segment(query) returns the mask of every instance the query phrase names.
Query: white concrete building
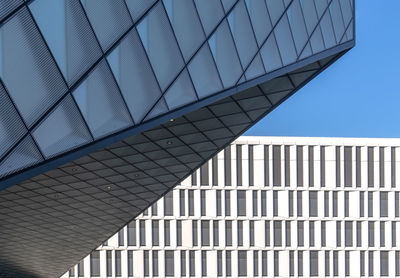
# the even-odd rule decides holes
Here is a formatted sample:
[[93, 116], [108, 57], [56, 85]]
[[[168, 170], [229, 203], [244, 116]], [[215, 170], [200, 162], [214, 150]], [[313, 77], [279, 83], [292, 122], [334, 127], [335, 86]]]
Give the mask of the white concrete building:
[[400, 276], [400, 235], [396, 236], [400, 230], [399, 205], [400, 179], [400, 139], [267, 137], [240, 137], [230, 146], [213, 158], [145, 212], [110, 239], [63, 277], [253, 277], [363, 277]]

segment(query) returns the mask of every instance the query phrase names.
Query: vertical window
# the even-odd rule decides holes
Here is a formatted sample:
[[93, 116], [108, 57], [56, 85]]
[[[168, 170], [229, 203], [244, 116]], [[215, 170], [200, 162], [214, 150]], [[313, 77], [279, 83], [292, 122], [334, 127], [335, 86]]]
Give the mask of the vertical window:
[[129, 246], [135, 246], [136, 244], [136, 221], [134, 220], [130, 222], [127, 227], [128, 245]]
[[107, 250], [106, 253], [106, 271], [107, 277], [112, 276], [112, 252], [111, 250]]
[[385, 183], [385, 179], [384, 178], [385, 174], [384, 164], [385, 160], [384, 153], [385, 150], [384, 147], [379, 147], [379, 179], [380, 183], [379, 185], [380, 187], [384, 187]]
[[373, 187], [374, 185], [374, 147], [368, 147], [367, 163], [368, 169], [368, 187]]
[[[127, 252], [128, 254], [128, 258], [127, 262], [128, 266], [128, 276], [133, 276], [133, 252], [132, 250], [128, 250]], [[154, 262], [153, 263], [154, 265]]]
[[303, 251], [298, 251], [298, 276], [301, 277], [303, 276]]
[[252, 195], [253, 199], [252, 197], [253, 211], [253, 216], [258, 216], [258, 191], [254, 190], [252, 191]]
[[186, 276], [186, 252], [185, 250], [181, 250], [181, 261], [180, 265], [181, 269], [181, 276]]
[[345, 217], [348, 217], [349, 215], [349, 193], [350, 192], [346, 191], [344, 193], [345, 200], [344, 201], [344, 205]]
[[238, 220], [237, 223], [237, 236], [238, 246], [243, 246], [243, 222], [242, 220]]
[[361, 147], [357, 146], [356, 149], [356, 187], [361, 187]]
[[341, 173], [340, 165], [341, 167], [340, 159], [341, 161], [340, 152], [340, 146], [336, 146], [335, 151], [336, 149], [336, 187], [340, 187], [341, 185], [341, 176], [340, 171]]
[[290, 146], [286, 146], [284, 147], [285, 165], [285, 186], [290, 186]]
[[165, 274], [167, 277], [170, 276], [174, 276], [174, 251], [165, 251]]
[[202, 246], [210, 246], [210, 221], [208, 220], [201, 220], [201, 241]]
[[269, 147], [268, 145], [264, 145], [264, 184], [265, 186], [269, 186]]
[[222, 262], [222, 251], [218, 250], [217, 253], [217, 276], [222, 276], [223, 269]]
[[282, 246], [282, 222], [280, 221], [275, 221], [273, 222], [274, 226], [274, 246]]
[[360, 251], [360, 276], [365, 276], [365, 251]]
[[278, 191], [273, 191], [273, 216], [278, 216]]
[[231, 214], [231, 207], [230, 194], [230, 190], [225, 190], [225, 216], [230, 216]]
[[370, 247], [374, 247], [374, 222], [372, 221], [368, 221], [368, 246]]
[[[152, 245], [155, 246], [159, 246], [159, 220], [152, 220]], [[141, 244], [141, 246], [145, 245], [145, 243]]]
[[254, 186], [254, 147], [253, 145], [249, 145], [248, 148], [248, 158], [249, 176], [249, 186]]
[[246, 191], [242, 190], [238, 190], [237, 193], [237, 208], [238, 216], [246, 216]]
[[221, 190], [217, 190], [216, 193], [216, 214], [217, 216], [221, 216], [222, 214], [222, 209], [221, 194]]
[[225, 182], [225, 186], [231, 186], [231, 147], [230, 145], [224, 149], [224, 170]]
[[181, 190], [183, 189], [179, 190], [179, 195], [180, 197], [179, 196], [180, 212], [180, 216], [185, 216], [185, 190]]
[[219, 185], [218, 184], [218, 157], [216, 154], [212, 159], [212, 184], [215, 186]]
[[267, 265], [268, 267], [268, 262], [267, 251], [262, 251], [262, 274], [263, 276], [267, 276], [268, 274], [268, 270]]
[[156, 277], [159, 275], [159, 270], [158, 272], [159, 268], [158, 255], [158, 250], [153, 250], [152, 253], [152, 268], [153, 276]]
[[297, 216], [302, 216], [302, 191], [297, 191]]
[[191, 277], [195, 276], [195, 251], [190, 250], [189, 253], [189, 269], [190, 275]]
[[281, 146], [275, 145], [273, 147], [273, 186], [281, 186]]
[[350, 257], [350, 253], [349, 251], [345, 251], [345, 276], [349, 276], [350, 274], [350, 261], [349, 263]]
[[318, 276], [318, 251], [310, 251], [310, 276]]
[[100, 251], [96, 250], [92, 252], [90, 256], [90, 268], [91, 276], [99, 277], [100, 275]]
[[188, 204], [189, 216], [194, 216], [194, 190], [188, 190]]
[[360, 193], [360, 217], [364, 217], [364, 192], [362, 192], [360, 191], [359, 195]]
[[270, 246], [270, 222], [269, 220], [265, 220], [265, 246]]
[[298, 221], [297, 224], [297, 240], [298, 246], [302, 247], [303, 245], [304, 247], [304, 221]]
[[289, 251], [289, 275], [290, 277], [294, 276], [294, 251]]
[[290, 247], [291, 245], [291, 221], [285, 221], [285, 233], [286, 243], [286, 247]]
[[201, 186], [205, 185], [209, 185], [209, 163], [207, 160], [207, 162], [203, 164], [200, 168], [200, 184]]
[[275, 251], [273, 252], [274, 256], [274, 276], [279, 276], [279, 251]]
[[373, 192], [368, 192], [368, 217], [373, 217]]
[[193, 172], [191, 176], [192, 184], [193, 185], [197, 185], [197, 171], [196, 171], [194, 172]]
[[258, 276], [259, 274], [259, 264], [258, 251], [256, 250], [254, 251], [253, 252], [253, 274], [254, 276]]
[[313, 221], [309, 221], [309, 243], [310, 247], [314, 247], [315, 245], [315, 222]]
[[267, 215], [266, 212], [267, 212], [266, 207], [267, 206], [266, 201], [266, 191], [262, 190], [261, 193], [261, 214], [262, 216], [266, 216]]
[[243, 174], [242, 165], [242, 145], [236, 145], [236, 159], [237, 175], [236, 174], [237, 181], [237, 186], [242, 186], [242, 172]]
[[201, 261], [202, 275], [203, 277], [207, 276], [207, 251], [201, 251]]
[[318, 192], [316, 191], [309, 191], [309, 213], [310, 217], [317, 217], [318, 215]]
[[400, 276], [400, 251], [395, 251], [395, 274], [396, 276]]
[[165, 246], [170, 246], [170, 220], [164, 220], [164, 242]]
[[238, 251], [238, 272], [239, 276], [247, 276], [247, 251]]
[[395, 192], [395, 209], [394, 207], [395, 211], [395, 217], [399, 217], [399, 192]]
[[373, 276], [374, 274], [374, 251], [368, 251], [368, 268], [369, 276]]
[[123, 227], [120, 231], [119, 229], [118, 236], [118, 245], [120, 246], [124, 246], [124, 229]]
[[338, 251], [333, 251], [333, 274], [334, 276], [338, 276], [339, 274], [339, 268], [338, 255]]
[[219, 222], [218, 220], [214, 220], [213, 223], [213, 238], [214, 246], [219, 246]]
[[380, 251], [380, 275], [383, 276], [388, 276], [389, 268], [388, 251]]
[[147, 209], [143, 211], [143, 216], [148, 216], [148, 209]]
[[297, 146], [296, 148], [296, 152], [297, 176], [297, 185], [298, 187], [302, 187], [303, 185], [303, 146]]
[[330, 255], [329, 251], [325, 251], [325, 276], [330, 276]]
[[326, 221], [321, 221], [321, 245], [322, 247], [326, 247]]
[[293, 191], [290, 191], [288, 192], [289, 196], [289, 217], [293, 217], [294, 216], [293, 207]]
[[321, 146], [320, 153], [320, 173], [321, 183], [321, 187], [325, 187], [325, 146]]
[[328, 191], [324, 191], [324, 217], [329, 217], [329, 193]]
[[192, 244], [193, 246], [197, 246], [198, 244], [198, 237], [197, 224], [197, 220], [192, 220]]
[[391, 226], [392, 238], [392, 247], [396, 247], [396, 222], [391, 222]]
[[381, 221], [383, 222], [380, 222], [380, 247], [385, 247], [385, 222]]
[[250, 236], [249, 240], [250, 242], [250, 246], [254, 246], [254, 239], [255, 235], [254, 226], [254, 220], [250, 220], [249, 223]]
[[70, 267], [69, 273], [69, 277], [74, 277], [75, 275], [75, 266], [71, 268]]
[[177, 220], [176, 223], [177, 240], [177, 246], [182, 246], [182, 220]]
[[225, 255], [226, 259], [226, 276], [229, 277], [232, 275], [231, 270], [232, 266], [231, 261], [231, 251], [229, 251], [227, 250]]
[[173, 191], [169, 191], [164, 197], [164, 215], [167, 216], [173, 216]]
[[344, 149], [344, 177], [345, 187], [352, 187], [352, 147], [348, 146], [345, 146]]
[[393, 189], [396, 185], [396, 149], [397, 148], [393, 147], [391, 149], [391, 186]]
[[118, 278], [119, 277], [122, 275], [121, 258], [121, 252], [120, 250], [116, 250], [115, 253], [115, 274]]
[[356, 224], [356, 229], [357, 243], [357, 247], [361, 247], [362, 239], [361, 223], [361, 221], [357, 221]]
[[314, 148], [313, 146], [309, 146], [308, 148], [309, 152], [308, 162], [309, 174], [309, 187], [314, 187]]
[[206, 192], [205, 190], [201, 190], [200, 192], [200, 196], [201, 202], [200, 201], [201, 211], [201, 216], [205, 216], [206, 214]]
[[336, 247], [341, 247], [341, 223], [340, 221], [336, 221], [336, 241], [337, 239]]
[[352, 247], [353, 245], [353, 231], [352, 227], [353, 223], [352, 221], [345, 221], [345, 247]]
[[[152, 216], [157, 216], [158, 214], [158, 206], [156, 201], [155, 203], [153, 203], [152, 207], [151, 205]], [[184, 195], [183, 196], [184, 198]]]
[[232, 246], [232, 221], [230, 220], [226, 220], [225, 223], [225, 234], [226, 246]]
[[380, 192], [380, 217], [388, 217], [388, 192]]
[[333, 207], [332, 212], [333, 210], [333, 217], [337, 217], [338, 215], [338, 192], [334, 191], [333, 194], [333, 204], [332, 202]]

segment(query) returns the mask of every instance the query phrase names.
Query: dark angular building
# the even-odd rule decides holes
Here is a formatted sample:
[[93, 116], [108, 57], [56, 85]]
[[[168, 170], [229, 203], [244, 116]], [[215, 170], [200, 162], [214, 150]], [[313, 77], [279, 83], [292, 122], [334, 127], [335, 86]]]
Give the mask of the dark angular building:
[[0, 6], [0, 277], [58, 277], [154, 202], [255, 123], [266, 115], [354, 46], [354, 0], [346, 0], [76, 0], [2, 0]]

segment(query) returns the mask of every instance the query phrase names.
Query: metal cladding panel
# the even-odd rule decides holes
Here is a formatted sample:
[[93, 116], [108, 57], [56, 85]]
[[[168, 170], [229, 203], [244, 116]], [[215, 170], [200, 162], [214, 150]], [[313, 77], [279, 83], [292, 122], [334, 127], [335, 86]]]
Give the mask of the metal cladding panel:
[[[61, 274], [91, 250], [164, 194], [181, 180], [264, 116], [354, 45], [354, 4], [351, 0], [314, 1], [287, 1], [281, 5], [267, 1], [212, 1], [206, 5], [205, 0], [182, 4], [177, 0], [153, 1], [104, 1], [103, 9], [94, 5], [92, 0], [33, 0], [29, 1], [10, 1], [10, 6], [0, 4], [0, 76], [2, 85], [0, 111], [0, 140], [5, 143], [0, 148], [0, 225], [2, 232], [0, 236], [0, 277], [15, 277], [12, 270], [35, 277], [54, 277]], [[104, 18], [100, 25], [99, 16]]]

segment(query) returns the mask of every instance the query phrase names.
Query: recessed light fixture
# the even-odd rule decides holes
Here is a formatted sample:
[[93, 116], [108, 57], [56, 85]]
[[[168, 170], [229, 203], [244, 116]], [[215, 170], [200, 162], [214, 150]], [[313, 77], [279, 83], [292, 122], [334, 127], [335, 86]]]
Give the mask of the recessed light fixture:
[[79, 169], [75, 168], [72, 168], [71, 171], [73, 172], [75, 172]]
[[139, 177], [139, 174], [134, 174], [134, 177]]
[[166, 144], [169, 145], [173, 144], [173, 142], [171, 141], [167, 141]]
[[106, 187], [107, 192], [108, 191], [110, 191], [112, 187], [109, 185]]
[[172, 118], [168, 121], [173, 122], [175, 120]]

